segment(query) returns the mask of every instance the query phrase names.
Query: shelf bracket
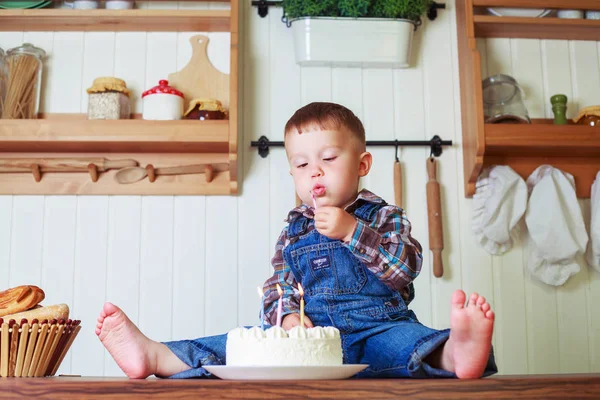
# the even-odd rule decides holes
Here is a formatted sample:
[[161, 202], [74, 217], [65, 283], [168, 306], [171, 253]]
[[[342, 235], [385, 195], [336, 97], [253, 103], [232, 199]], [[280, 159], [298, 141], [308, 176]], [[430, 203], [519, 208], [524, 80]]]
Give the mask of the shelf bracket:
[[257, 0], [253, 0], [251, 3], [252, 6], [257, 6], [258, 8], [258, 15], [263, 18], [267, 16], [268, 14], [268, 10], [269, 6], [280, 6], [281, 2], [282, 1], [273, 1]]

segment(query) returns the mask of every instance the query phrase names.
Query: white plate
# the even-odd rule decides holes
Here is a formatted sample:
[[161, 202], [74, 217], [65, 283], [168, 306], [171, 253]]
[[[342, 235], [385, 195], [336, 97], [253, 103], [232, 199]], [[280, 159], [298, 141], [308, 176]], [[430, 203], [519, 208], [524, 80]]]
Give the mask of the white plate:
[[278, 366], [274, 367], [268, 366], [238, 366], [216, 365], [208, 365], [202, 367], [221, 379], [232, 380], [309, 380], [332, 379], [344, 379], [349, 378], [368, 367], [368, 364], [346, 364], [338, 366]]
[[498, 16], [515, 17], [523, 17], [538, 18], [544, 17], [553, 11], [550, 9], [543, 9], [521, 8], [511, 8], [499, 7], [491, 8], [491, 7], [487, 10], [494, 15]]

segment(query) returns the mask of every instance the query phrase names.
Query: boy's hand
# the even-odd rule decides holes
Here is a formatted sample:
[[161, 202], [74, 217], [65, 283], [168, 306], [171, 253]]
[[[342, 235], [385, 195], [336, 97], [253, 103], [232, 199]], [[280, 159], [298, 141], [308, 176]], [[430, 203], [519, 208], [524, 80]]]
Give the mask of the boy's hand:
[[353, 233], [356, 227], [357, 223], [355, 218], [344, 210], [338, 207], [325, 206], [317, 208], [314, 218], [315, 220], [315, 226], [318, 232], [332, 239], [338, 239], [347, 242], [351, 239]]
[[[293, 314], [288, 314], [283, 318], [282, 325], [283, 329], [288, 330], [289, 330], [294, 327], [300, 325], [300, 315], [297, 313], [291, 313]], [[310, 328], [314, 327], [313, 324], [309, 318], [305, 315], [304, 318], [304, 325], [306, 328]]]

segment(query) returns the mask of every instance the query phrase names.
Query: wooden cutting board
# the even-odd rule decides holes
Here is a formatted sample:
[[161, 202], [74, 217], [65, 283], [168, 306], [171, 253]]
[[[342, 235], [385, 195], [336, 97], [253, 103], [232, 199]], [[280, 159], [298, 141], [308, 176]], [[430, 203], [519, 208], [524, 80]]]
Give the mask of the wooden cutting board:
[[182, 70], [168, 75], [169, 85], [184, 93], [184, 107], [186, 112], [191, 100], [199, 98], [215, 98], [221, 102], [225, 108], [229, 108], [229, 75], [221, 72], [214, 67], [208, 58], [207, 49], [209, 38], [203, 35], [196, 35], [190, 38], [190, 43], [192, 47], [192, 56], [189, 62]]

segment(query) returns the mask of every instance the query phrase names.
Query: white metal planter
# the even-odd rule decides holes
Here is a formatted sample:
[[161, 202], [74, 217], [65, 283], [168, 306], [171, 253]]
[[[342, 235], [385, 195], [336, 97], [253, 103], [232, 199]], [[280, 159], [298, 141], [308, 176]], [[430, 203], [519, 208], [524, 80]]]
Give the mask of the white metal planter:
[[302, 66], [325, 66], [379, 68], [406, 68], [410, 66], [410, 55], [415, 26], [413, 21], [404, 19], [350, 18], [307, 17], [291, 20], [291, 26], [293, 31], [296, 62]]

